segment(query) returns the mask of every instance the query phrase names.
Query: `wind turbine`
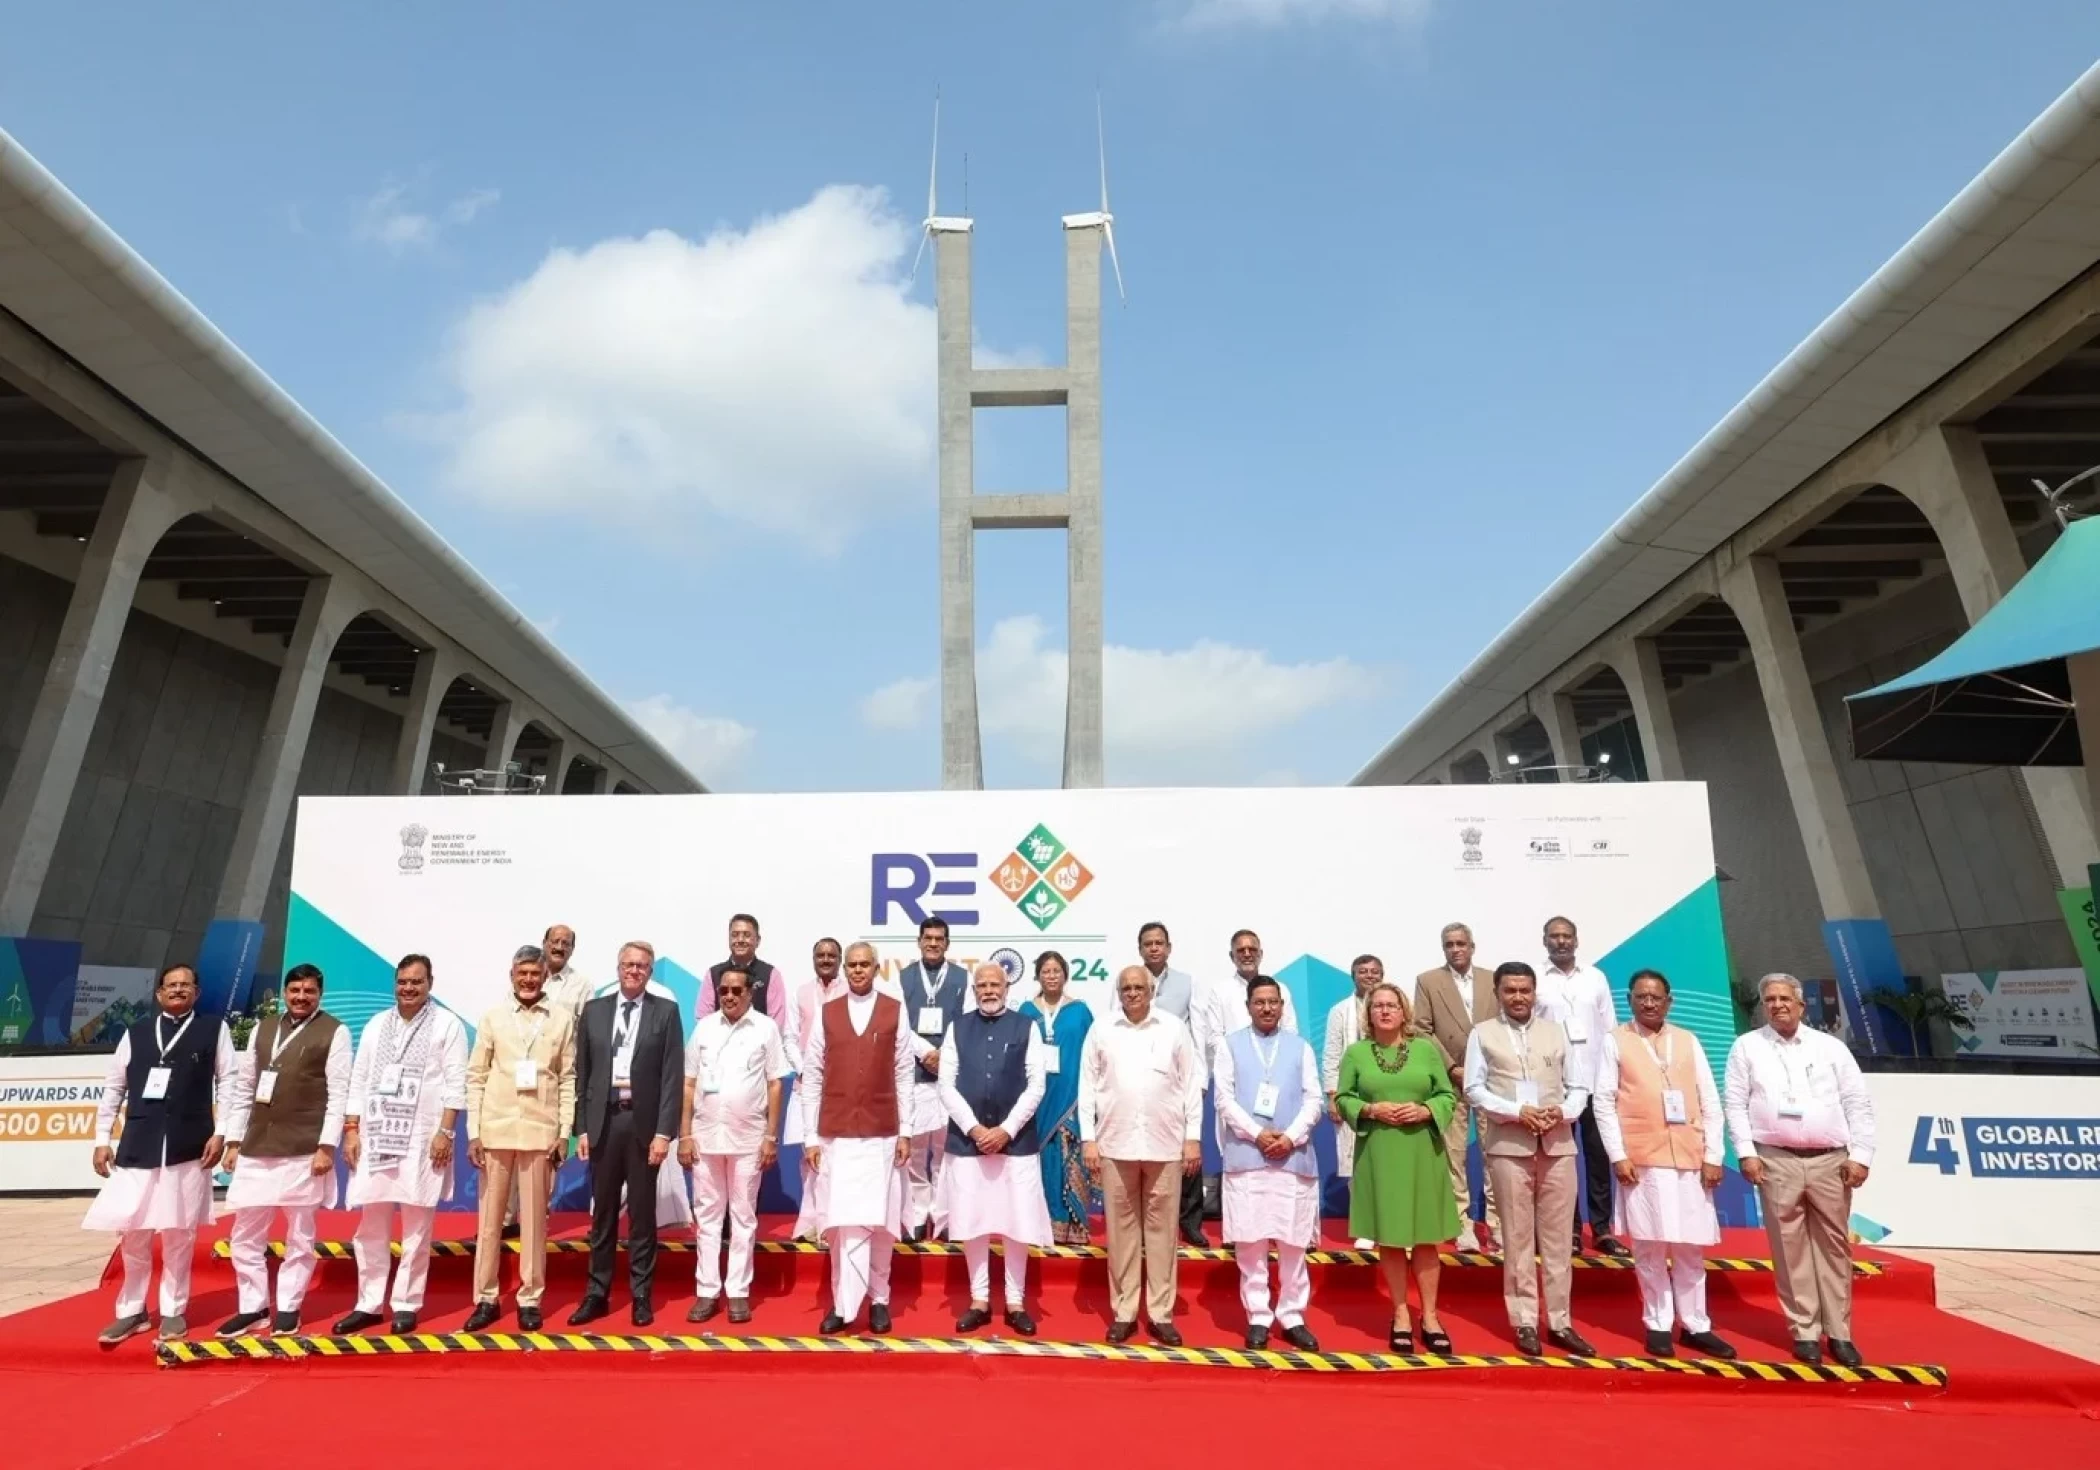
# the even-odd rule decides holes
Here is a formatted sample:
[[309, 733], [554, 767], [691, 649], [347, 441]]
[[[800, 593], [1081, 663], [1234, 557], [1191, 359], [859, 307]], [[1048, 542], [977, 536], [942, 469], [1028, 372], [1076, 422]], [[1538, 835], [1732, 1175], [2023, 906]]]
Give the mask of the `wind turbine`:
[[1103, 126], [1100, 95], [1097, 90], [1096, 103], [1100, 188], [1100, 207], [1098, 211], [1065, 217], [1064, 224], [1069, 228], [1101, 227], [1110, 257], [1118, 289], [1119, 300], [1127, 302], [1113, 235], [1113, 216], [1110, 210], [1105, 155], [1105, 130]]
[[907, 286], [914, 284], [928, 240], [933, 234], [943, 231], [969, 231], [972, 222], [966, 218], [940, 216], [937, 207], [939, 120], [940, 98], [937, 89], [934, 104], [932, 161], [930, 166], [927, 212], [922, 224], [922, 230]]

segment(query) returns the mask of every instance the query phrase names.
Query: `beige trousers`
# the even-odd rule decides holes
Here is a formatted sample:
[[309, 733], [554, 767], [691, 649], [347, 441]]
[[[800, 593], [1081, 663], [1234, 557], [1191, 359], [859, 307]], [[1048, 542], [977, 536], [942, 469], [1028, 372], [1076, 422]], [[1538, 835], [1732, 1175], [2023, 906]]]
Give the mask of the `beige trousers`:
[[514, 1181], [520, 1203], [518, 1214], [520, 1275], [517, 1306], [538, 1307], [545, 1289], [548, 1201], [554, 1171], [546, 1150], [484, 1149], [475, 1253], [474, 1287], [477, 1303], [498, 1301], [503, 1248], [502, 1231]]
[[1848, 1155], [1842, 1148], [1806, 1157], [1773, 1146], [1758, 1149], [1765, 1171], [1759, 1193], [1775, 1267], [1778, 1294], [1795, 1340], [1813, 1341], [1825, 1336], [1845, 1342], [1851, 1339], [1852, 1275], [1849, 1235], [1850, 1193], [1840, 1174]]
[[1181, 1161], [1146, 1161], [1103, 1159], [1103, 1194], [1113, 1319], [1121, 1323], [1137, 1320], [1142, 1288], [1146, 1316], [1154, 1325], [1172, 1323], [1177, 1285], [1176, 1233], [1183, 1171]]
[[1527, 1156], [1490, 1155], [1486, 1161], [1492, 1196], [1499, 1207], [1504, 1257], [1506, 1311], [1513, 1329], [1540, 1326], [1539, 1276], [1544, 1276], [1545, 1326], [1556, 1331], [1571, 1327], [1571, 1249], [1579, 1164], [1574, 1154], [1554, 1156], [1541, 1151]]
[[[1461, 1094], [1456, 1098], [1451, 1123], [1443, 1133], [1455, 1201], [1461, 1224], [1460, 1246], [1464, 1246], [1470, 1239], [1470, 1184], [1467, 1166], [1467, 1154], [1472, 1112]], [[1484, 1222], [1489, 1232], [1500, 1232], [1491, 1171], [1484, 1167]]]

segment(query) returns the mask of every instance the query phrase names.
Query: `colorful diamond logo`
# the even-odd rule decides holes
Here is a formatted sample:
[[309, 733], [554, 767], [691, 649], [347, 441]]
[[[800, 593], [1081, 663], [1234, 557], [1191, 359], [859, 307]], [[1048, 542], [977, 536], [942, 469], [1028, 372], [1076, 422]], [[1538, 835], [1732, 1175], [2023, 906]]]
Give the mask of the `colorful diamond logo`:
[[1068, 905], [1047, 882], [1039, 882], [1019, 900], [1019, 909], [1039, 931], [1047, 929]]
[[1040, 873], [1047, 871], [1065, 851], [1064, 846], [1046, 826], [1040, 823], [1017, 844], [1018, 854]]
[[990, 874], [991, 883], [1007, 896], [1039, 931], [1046, 930], [1091, 883], [1095, 876], [1046, 825], [1038, 823]]
[[1076, 899], [1093, 880], [1093, 876], [1075, 854], [1067, 853], [1043, 873], [1042, 877], [1068, 904]]
[[1010, 901], [1019, 902], [1024, 894], [1039, 881], [1041, 875], [1017, 854], [1010, 854], [990, 875], [991, 881]]

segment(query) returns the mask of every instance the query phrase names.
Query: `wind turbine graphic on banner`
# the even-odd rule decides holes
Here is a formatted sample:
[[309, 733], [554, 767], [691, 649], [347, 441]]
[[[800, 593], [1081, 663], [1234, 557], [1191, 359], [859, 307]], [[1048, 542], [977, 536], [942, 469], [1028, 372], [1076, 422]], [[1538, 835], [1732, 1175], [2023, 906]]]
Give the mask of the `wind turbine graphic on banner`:
[[969, 231], [972, 223], [967, 217], [945, 217], [938, 214], [937, 200], [940, 95], [937, 89], [934, 101], [932, 160], [930, 165], [927, 210], [907, 285], [908, 290], [915, 282], [927, 242], [937, 231]]
[[1102, 230], [1117, 284], [1119, 301], [1127, 302], [1113, 231], [1113, 215], [1110, 210], [1106, 167], [1105, 140], [1100, 93], [1096, 92], [1097, 149], [1099, 162], [1100, 206], [1099, 211], [1064, 217], [1063, 223], [1066, 228], [1086, 228], [1098, 225]]

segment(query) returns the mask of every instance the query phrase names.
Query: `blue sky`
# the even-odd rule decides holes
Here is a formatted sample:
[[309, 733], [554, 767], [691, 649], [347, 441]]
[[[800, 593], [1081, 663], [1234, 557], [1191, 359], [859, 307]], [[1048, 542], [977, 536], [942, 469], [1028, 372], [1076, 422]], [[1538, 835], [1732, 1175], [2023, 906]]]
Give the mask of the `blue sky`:
[[[1116, 783], [1345, 780], [1761, 376], [2079, 74], [2100, 47], [2100, 6], [2057, 0], [1995, 8], [1933, 0], [1728, 6], [1443, 0], [1142, 0], [1089, 4], [442, 5], [7, 6], [0, 121], [710, 783], [742, 789], [919, 787], [937, 780], [931, 271], [905, 284], [924, 204], [932, 91], [943, 93], [943, 212], [960, 212], [966, 152], [980, 350], [1055, 362], [1062, 352], [1062, 214], [1095, 207], [1092, 92], [1101, 87], [1127, 307], [1109, 307], [1104, 346], [1109, 775]], [[1045, 533], [979, 538], [978, 605], [989, 783], [1055, 785], [1062, 696], [1063, 538]], [[979, 413], [979, 489], [1055, 489], [1064, 471], [1057, 411]]]

